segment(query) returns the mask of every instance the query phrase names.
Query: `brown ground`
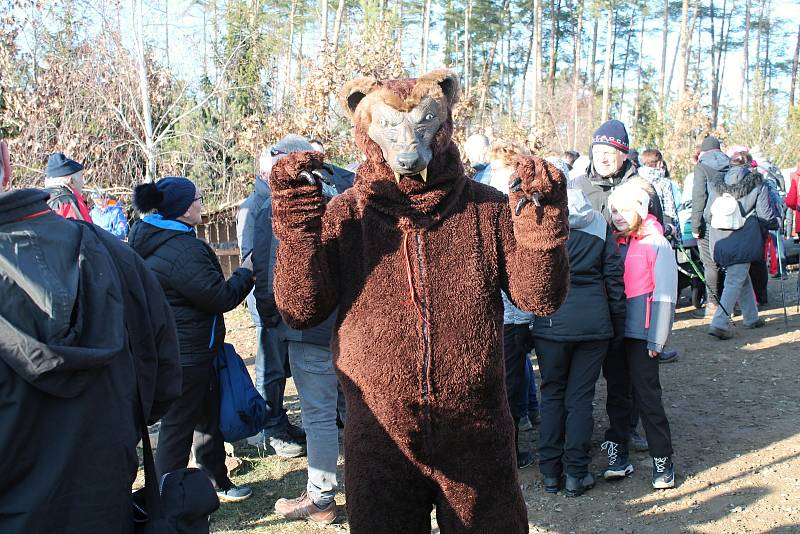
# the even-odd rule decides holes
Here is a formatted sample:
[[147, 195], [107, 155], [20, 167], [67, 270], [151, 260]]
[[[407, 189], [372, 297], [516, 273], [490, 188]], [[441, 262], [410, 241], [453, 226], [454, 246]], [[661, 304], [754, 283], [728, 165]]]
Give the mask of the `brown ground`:
[[[768, 324], [762, 329], [750, 331], [737, 326], [735, 339], [720, 342], [705, 333], [705, 322], [691, 317], [689, 308], [679, 309], [671, 345], [682, 353], [679, 362], [661, 367], [664, 402], [671, 423], [679, 487], [655, 493], [649, 487], [650, 460], [646, 453], [634, 453], [632, 459], [637, 470], [629, 480], [613, 484], [599, 481], [596, 488], [579, 499], [544, 494], [536, 466], [520, 472], [532, 532], [686, 532], [719, 533], [760, 532], [781, 533], [800, 532], [800, 377], [796, 369], [800, 358], [800, 315], [797, 311], [797, 273], [785, 282], [789, 312], [788, 328], [784, 324], [779, 281], [770, 281], [771, 307], [763, 312]], [[348, 532], [343, 516], [335, 526], [323, 527], [283, 521], [272, 512], [276, 498], [299, 495], [305, 485], [305, 458], [287, 461], [270, 456], [259, 456], [253, 447], [237, 446], [237, 454], [246, 461], [234, 480], [254, 487], [254, 498], [237, 505], [225, 505], [213, 516], [212, 531], [231, 533], [267, 533]], [[228, 316], [229, 341], [234, 343], [250, 365], [254, 351], [254, 334], [246, 314], [241, 308]], [[604, 410], [605, 384], [601, 377], [596, 396], [593, 470], [598, 473], [604, 464], [599, 447], [606, 422]], [[535, 431], [522, 433], [523, 447], [535, 448]], [[289, 405], [295, 418], [299, 405], [294, 389], [290, 384]]]

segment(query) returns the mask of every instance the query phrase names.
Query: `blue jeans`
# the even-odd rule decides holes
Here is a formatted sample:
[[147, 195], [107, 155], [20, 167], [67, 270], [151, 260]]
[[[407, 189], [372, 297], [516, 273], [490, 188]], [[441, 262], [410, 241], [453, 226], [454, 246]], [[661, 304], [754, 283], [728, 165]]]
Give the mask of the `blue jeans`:
[[738, 302], [741, 308], [744, 325], [751, 325], [757, 321], [759, 317], [754, 292], [749, 273], [750, 265], [749, 263], [731, 265], [725, 268], [725, 283], [720, 300], [722, 306], [717, 309], [712, 319], [711, 326], [726, 331], [730, 330], [729, 319], [723, 309], [732, 315], [736, 302]]
[[298, 391], [303, 417], [303, 426], [306, 433], [307, 444], [308, 470], [307, 492], [311, 501], [320, 506], [325, 506], [334, 499], [337, 488], [337, 479], [336, 474], [339, 451], [338, 430], [336, 425], [338, 390], [338, 382], [334, 371], [331, 352], [328, 348], [308, 343], [289, 341], [288, 346], [288, 353], [294, 381]]
[[530, 412], [536, 413], [538, 410], [537, 390], [535, 378], [530, 357], [526, 354], [525, 361], [524, 391], [520, 397], [519, 410], [520, 417], [527, 417]]
[[255, 387], [272, 408], [271, 416], [265, 421], [264, 432], [267, 437], [278, 437], [285, 434], [288, 423], [288, 418], [283, 407], [286, 379], [290, 375], [288, 359], [288, 345], [285, 339], [285, 326], [282, 322], [275, 328], [266, 328], [256, 325], [257, 345], [255, 360]]

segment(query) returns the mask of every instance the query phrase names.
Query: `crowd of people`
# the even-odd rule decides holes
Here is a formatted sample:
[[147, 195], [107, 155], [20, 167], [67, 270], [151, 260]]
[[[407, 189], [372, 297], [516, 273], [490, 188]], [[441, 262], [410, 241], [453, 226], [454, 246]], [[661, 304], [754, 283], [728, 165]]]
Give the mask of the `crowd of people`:
[[[3, 297], [0, 303], [0, 383], [9, 385], [0, 402], [15, 398], [12, 414], [5, 411], [0, 440], [13, 491], [0, 492], [0, 531], [47, 531], [66, 516], [91, 530], [116, 514], [127, 514], [131, 502], [114, 477], [129, 489], [136, 473], [137, 412], [150, 424], [161, 420], [155, 463], [160, 475], [188, 466], [190, 455], [211, 480], [220, 501], [237, 502], [251, 497], [252, 489], [234, 484], [227, 473], [223, 437], [219, 429], [219, 394], [214, 360], [226, 338], [224, 314], [246, 301], [256, 331], [255, 386], [272, 408], [262, 430], [247, 442], [283, 459], [308, 455], [307, 485], [303, 493], [278, 499], [274, 510], [283, 517], [327, 524], [335, 520], [340, 428], [347, 424], [347, 412], [330, 348], [337, 311], [313, 329], [295, 330], [282, 319], [272, 286], [279, 243], [273, 229], [273, 201], [268, 179], [275, 163], [293, 152], [325, 152], [321, 142], [289, 134], [259, 155], [253, 193], [242, 203], [236, 224], [242, 264], [226, 280], [213, 249], [195, 235], [202, 218], [202, 191], [186, 177], [167, 177], [135, 187], [132, 203], [142, 219], [130, 228], [118, 199], [101, 191], [91, 193], [92, 209], [84, 196], [83, 165], [59, 152], [48, 158], [42, 190], [11, 188], [11, 168], [7, 145], [1, 142], [0, 245]], [[586, 164], [574, 149], [546, 159], [568, 179], [570, 285], [566, 300], [555, 314], [541, 317], [523, 310], [503, 293], [503, 354], [508, 408], [515, 423], [516, 461], [520, 469], [538, 462], [546, 492], [578, 497], [596, 485], [590, 468], [594, 389], [601, 373], [606, 380], [608, 425], [601, 448], [606, 454], [605, 480], [623, 479], [634, 472], [629, 450], [651, 451], [653, 489], [675, 487], [674, 451], [659, 378], [659, 364], [676, 361], [678, 353], [667, 348], [678, 296], [678, 270], [674, 247], [697, 247], [708, 296], [700, 315], [708, 320], [708, 333], [721, 341], [733, 337], [733, 318], [740, 312], [745, 329], [764, 326], [758, 307], [766, 304], [767, 254], [775, 242], [767, 232], [781, 227], [786, 206], [797, 209], [797, 177], [793, 176], [785, 202], [767, 164], [741, 145], [723, 152], [719, 139], [709, 136], [699, 145], [694, 170], [681, 187], [671, 176], [661, 151], [649, 147], [636, 156], [623, 123], [612, 119], [595, 130]], [[478, 134], [467, 139], [464, 150], [474, 172], [472, 179], [509, 195], [517, 156], [531, 153], [523, 146]], [[335, 166], [323, 168], [322, 195], [329, 200], [353, 186], [355, 173]], [[289, 422], [284, 399], [288, 377], [292, 377], [300, 400], [302, 427]], [[519, 449], [520, 432], [538, 426], [537, 454]], [[81, 481], [81, 490], [47, 493], [54, 476]], [[124, 442], [125, 458], [112, 458], [105, 440], [113, 436]], [[98, 225], [116, 238], [70, 222], [66, 218]], [[541, 379], [537, 388], [531, 355], [535, 355]], [[46, 435], [62, 443], [55, 456]], [[101, 463], [104, 470], [86, 468]]]

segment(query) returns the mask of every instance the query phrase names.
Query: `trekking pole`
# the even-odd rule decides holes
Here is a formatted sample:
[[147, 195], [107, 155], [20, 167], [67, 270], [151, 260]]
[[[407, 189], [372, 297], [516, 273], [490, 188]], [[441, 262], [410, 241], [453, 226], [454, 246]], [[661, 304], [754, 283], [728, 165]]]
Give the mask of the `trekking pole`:
[[[788, 329], [788, 320], [783, 275], [783, 269], [781, 256], [783, 243], [779, 233], [776, 230], [775, 234], [776, 240], [776, 255], [778, 259], [778, 273], [780, 280], [784, 320], [785, 329]], [[770, 231], [770, 236], [773, 234]]]
[[680, 242], [676, 240], [675, 243], [680, 251], [682, 252], [689, 262], [693, 270], [700, 280], [701, 280], [708, 291], [716, 300], [719, 307], [728, 318], [730, 323], [734, 326], [733, 319], [722, 304], [720, 299], [712, 288], [708, 284], [703, 274], [694, 262], [690, 254], [685, 249]]

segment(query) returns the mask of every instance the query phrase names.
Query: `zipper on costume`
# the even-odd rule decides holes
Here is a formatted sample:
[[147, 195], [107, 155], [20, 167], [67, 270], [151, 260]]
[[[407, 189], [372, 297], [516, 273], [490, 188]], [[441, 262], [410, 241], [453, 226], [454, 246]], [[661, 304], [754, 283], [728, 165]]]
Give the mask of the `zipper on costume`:
[[431, 351], [430, 328], [428, 317], [428, 311], [424, 293], [426, 271], [425, 267], [421, 234], [418, 231], [415, 235], [417, 247], [417, 254], [419, 271], [418, 284], [420, 289], [419, 294], [419, 298], [422, 320], [423, 359], [422, 364], [422, 393], [424, 417], [424, 425], [425, 431], [428, 436], [432, 435], [431, 409], [429, 399], [431, 393], [430, 374], [431, 361], [432, 355]]

